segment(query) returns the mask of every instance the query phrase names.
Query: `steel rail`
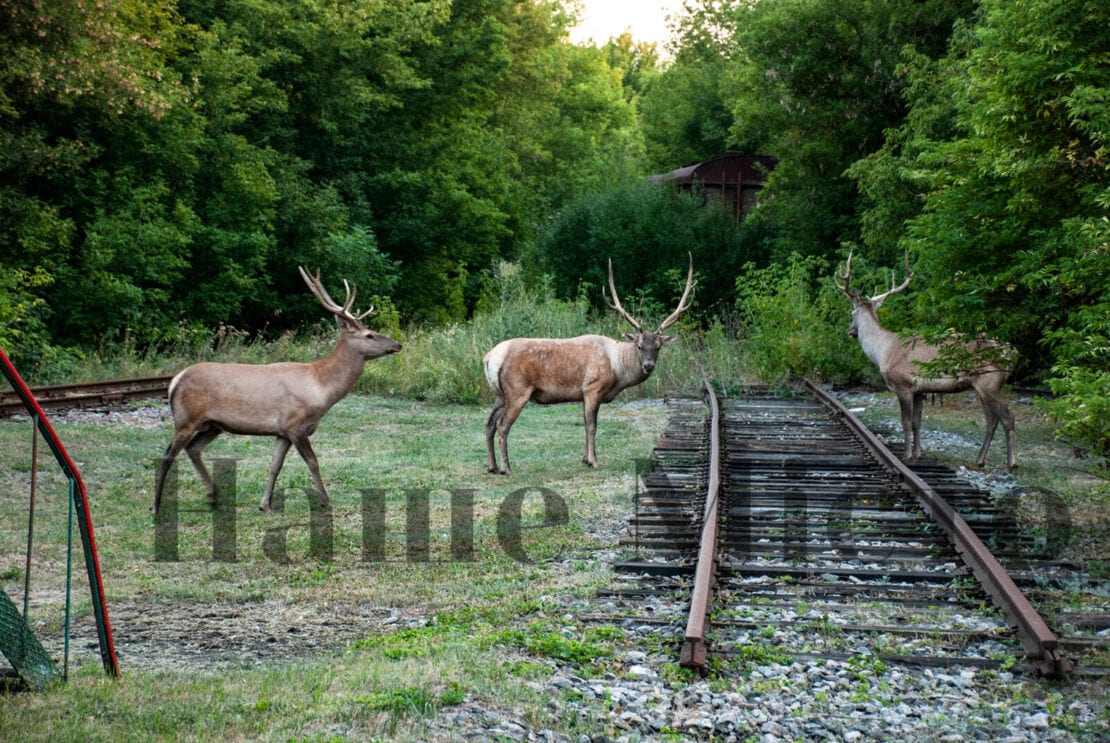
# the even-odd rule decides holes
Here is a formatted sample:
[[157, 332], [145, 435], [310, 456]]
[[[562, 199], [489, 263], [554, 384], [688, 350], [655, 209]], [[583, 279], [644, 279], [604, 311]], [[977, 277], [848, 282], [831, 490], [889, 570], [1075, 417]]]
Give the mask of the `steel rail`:
[[838, 400], [807, 378], [802, 381], [821, 400], [838, 414], [866, 447], [912, 491], [928, 515], [941, 526], [966, 564], [1017, 632], [1019, 641], [1036, 670], [1046, 677], [1059, 678], [1073, 671], [1073, 662], [1059, 654], [1059, 641], [1007, 572], [962, 517], [929, 485], [900, 460], [855, 416]]
[[718, 515], [719, 507], [721, 446], [720, 441], [720, 407], [711, 383], [707, 378], [704, 382], [711, 413], [709, 435], [709, 466], [705, 505], [693, 588], [685, 638], [680, 655], [680, 666], [699, 669], [705, 666], [707, 658], [707, 646], [705, 640], [709, 624], [708, 615], [718, 564]]
[[[115, 404], [124, 400], [130, 400], [163, 397], [167, 394], [171, 376], [127, 379], [88, 383], [77, 383], [29, 388], [44, 410], [55, 410]], [[0, 418], [24, 412], [23, 401], [13, 392], [3, 390], [0, 394]]]

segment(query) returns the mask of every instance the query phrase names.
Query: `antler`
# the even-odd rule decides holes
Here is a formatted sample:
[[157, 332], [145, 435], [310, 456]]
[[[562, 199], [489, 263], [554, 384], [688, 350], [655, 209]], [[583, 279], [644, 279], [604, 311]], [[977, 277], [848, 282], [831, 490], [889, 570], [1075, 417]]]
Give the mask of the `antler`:
[[685, 303], [695, 284], [692, 258], [692, 254], [689, 254], [689, 269], [685, 288], [677, 309], [659, 325], [658, 332], [661, 332], [674, 323], [679, 317], [683, 313], [691, 306]]
[[914, 275], [909, 269], [908, 250], [905, 255], [905, 263], [906, 277], [902, 284], [895, 286], [896, 274], [892, 268], [891, 273], [891, 289], [881, 294], [871, 297], [869, 301], [876, 305], [880, 305], [887, 298], [892, 295], [900, 292], [907, 288], [911, 281]]
[[852, 256], [852, 251], [849, 252], [845, 265], [845, 270], [843, 274], [838, 277], [845, 282], [842, 286], [834, 277], [834, 284], [845, 294], [855, 302], [858, 298], [858, 292], [853, 292], [850, 286], [850, 267]]
[[621, 305], [617, 293], [613, 276], [612, 262], [610, 257], [608, 264], [608, 275], [610, 292], [612, 296], [612, 302], [609, 306], [632, 325], [638, 332], [643, 332], [642, 325], [626, 312]]
[[356, 322], [360, 322], [374, 311], [374, 306], [357, 315], [353, 314], [351, 310], [357, 296], [357, 287], [353, 289], [345, 278], [343, 281], [346, 297], [343, 305], [339, 305], [329, 294], [321, 282], [319, 268], [314, 276], [310, 275], [304, 268], [299, 266], [298, 269], [303, 279], [309, 288], [323, 306], [330, 312]]

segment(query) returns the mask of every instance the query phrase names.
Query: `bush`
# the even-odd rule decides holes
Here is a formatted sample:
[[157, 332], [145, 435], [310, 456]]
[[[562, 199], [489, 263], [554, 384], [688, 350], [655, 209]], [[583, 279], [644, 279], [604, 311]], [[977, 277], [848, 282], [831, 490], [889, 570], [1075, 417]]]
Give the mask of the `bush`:
[[639, 294], [665, 315], [674, 305], [673, 285], [681, 286], [686, 272], [688, 254], [692, 255], [698, 281], [698, 302], [702, 311], [725, 308], [731, 304], [734, 278], [746, 261], [762, 263], [766, 253], [761, 222], [753, 217], [737, 225], [729, 208], [718, 204], [705, 205], [701, 197], [688, 195], [666, 184], [638, 183], [605, 193], [585, 196], [570, 204], [554, 218], [525, 261], [537, 273], [551, 276], [556, 297], [568, 299], [585, 294], [595, 308], [603, 309], [601, 289], [607, 282], [607, 259], [612, 258], [618, 290], [626, 300]]
[[[594, 333], [618, 339], [631, 328], [613, 312], [596, 313], [582, 296], [572, 301], [557, 298], [549, 280], [529, 288], [518, 265], [503, 263], [499, 270], [500, 299], [466, 323], [411, 330], [403, 340], [404, 352], [368, 365], [359, 388], [363, 392], [443, 402], [472, 403], [493, 400], [480, 363], [485, 353], [500, 341], [515, 337], [541, 337], [562, 338]], [[662, 351], [655, 374], [645, 383], [621, 393], [621, 398], [654, 397], [669, 394], [700, 394], [703, 376], [734, 383], [742, 381], [743, 372], [734, 334], [725, 323], [716, 321], [704, 333], [692, 318], [686, 315], [667, 331], [679, 337]], [[632, 315], [640, 316], [647, 308], [644, 303], [622, 302]]]
[[858, 343], [846, 333], [849, 323], [848, 303], [831, 281], [832, 270], [823, 258], [792, 254], [785, 264], [776, 264], [760, 269], [749, 263], [736, 281], [737, 305], [742, 331], [740, 346], [749, 373], [771, 385], [783, 384], [794, 377], [805, 376], [831, 382], [842, 382], [852, 379], [876, 379], [876, 371], [859, 349]]
[[1075, 314], [1075, 326], [1051, 333], [1046, 336], [1046, 343], [1054, 344], [1059, 361], [1052, 367], [1049, 385], [1057, 398], [1038, 401], [1039, 406], [1054, 419], [1057, 437], [1103, 457], [1110, 456], [1110, 304], [1105, 303], [1083, 309]]

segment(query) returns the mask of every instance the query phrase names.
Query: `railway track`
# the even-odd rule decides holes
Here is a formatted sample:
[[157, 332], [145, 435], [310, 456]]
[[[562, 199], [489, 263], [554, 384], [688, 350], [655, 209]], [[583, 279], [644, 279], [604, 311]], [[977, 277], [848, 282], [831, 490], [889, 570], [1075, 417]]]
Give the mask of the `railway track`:
[[[157, 398], [166, 396], [172, 376], [152, 377], [90, 383], [79, 383], [31, 388], [44, 411], [67, 410], [77, 408], [96, 408], [116, 406], [129, 401]], [[0, 418], [26, 413], [26, 409], [13, 390], [0, 391]]]
[[[1110, 610], [1067, 612], [1060, 598], [1089, 577], [1043, 558], [1010, 515], [997, 508], [989, 494], [968, 486], [942, 465], [927, 459], [911, 470], [835, 400], [812, 385], [803, 397], [783, 398], [752, 388], [717, 404], [710, 388], [708, 404], [692, 399], [672, 401], [673, 419], [654, 452], [624, 545], [636, 555], [614, 564], [620, 582], [598, 593], [607, 608], [586, 620], [653, 625], [682, 639], [676, 661], [699, 670], [713, 663], [862, 661], [928, 667], [1019, 668], [1045, 676], [1108, 675]], [[1045, 620], [1030, 599], [1045, 607]], [[682, 617], [669, 607], [682, 605]]]

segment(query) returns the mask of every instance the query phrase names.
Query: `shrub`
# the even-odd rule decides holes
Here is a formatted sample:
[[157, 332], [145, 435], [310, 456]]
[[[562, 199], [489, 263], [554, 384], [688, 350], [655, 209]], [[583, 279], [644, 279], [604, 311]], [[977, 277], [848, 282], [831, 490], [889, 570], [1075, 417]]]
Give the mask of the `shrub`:
[[556, 214], [526, 260], [531, 270], [551, 276], [556, 296], [565, 299], [585, 294], [595, 308], [604, 309], [600, 290], [607, 282], [607, 259], [612, 258], [621, 298], [649, 297], [655, 304], [650, 308], [669, 313], [675, 284], [681, 287], [686, 271], [688, 253], [692, 255], [698, 279], [698, 300], [701, 311], [727, 306], [731, 299], [733, 278], [746, 261], [762, 262], [767, 252], [760, 221], [753, 218], [737, 225], [729, 208], [719, 204], [706, 205], [701, 197], [676, 190], [669, 184], [638, 183], [602, 194], [593, 194], [580, 198]]
[[[365, 392], [443, 402], [472, 403], [493, 400], [480, 363], [485, 353], [502, 340], [515, 337], [543, 337], [562, 338], [594, 333], [618, 339], [631, 328], [613, 312], [595, 312], [581, 295], [571, 302], [557, 298], [549, 281], [529, 287], [516, 264], [502, 264], [498, 271], [499, 299], [468, 322], [429, 328], [414, 328], [403, 338], [404, 352], [368, 365], [359, 388]], [[621, 392], [621, 398], [655, 397], [667, 394], [700, 394], [703, 375], [733, 383], [742, 382], [743, 370], [735, 339], [726, 322], [714, 321], [704, 333], [690, 316], [685, 316], [667, 331], [679, 337], [662, 351], [656, 371], [646, 383]], [[647, 301], [622, 302], [633, 316], [650, 316]]]
[[1110, 305], [1104, 303], [1075, 312], [1075, 326], [1047, 334], [1045, 342], [1055, 344], [1058, 361], [1051, 369], [1050, 388], [1058, 396], [1054, 399], [1039, 400], [1038, 405], [1055, 421], [1057, 437], [1093, 451], [1097, 456], [1110, 457], [1110, 351]]
[[742, 325], [740, 347], [746, 368], [756, 377], [772, 385], [784, 383], [796, 376], [808, 376], [832, 382], [842, 382], [850, 379], [875, 377], [875, 371], [846, 331], [849, 324], [846, 299], [841, 296], [831, 280], [832, 270], [823, 258], [794, 254], [783, 264], [774, 264], [759, 270], [749, 263], [736, 281], [738, 314]]

